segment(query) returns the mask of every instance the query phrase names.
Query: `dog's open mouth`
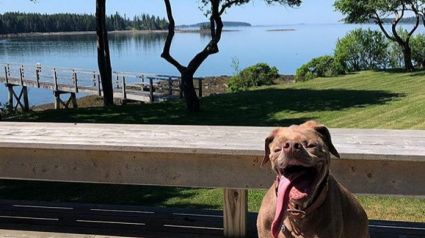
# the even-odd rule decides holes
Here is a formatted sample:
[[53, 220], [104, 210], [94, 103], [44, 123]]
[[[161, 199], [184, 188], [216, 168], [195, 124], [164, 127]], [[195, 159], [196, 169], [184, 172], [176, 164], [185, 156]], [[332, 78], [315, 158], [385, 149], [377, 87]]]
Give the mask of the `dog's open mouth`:
[[325, 168], [324, 163], [319, 163], [314, 166], [290, 165], [283, 169], [279, 170], [279, 174], [277, 194], [276, 212], [272, 227], [272, 232], [275, 237], [279, 234], [281, 227], [286, 216], [286, 212], [289, 202], [298, 209], [304, 210], [314, 194], [314, 191], [321, 179]]
[[291, 188], [286, 188], [290, 190], [289, 195], [289, 199], [296, 204], [301, 205], [308, 199], [308, 195], [312, 193], [316, 185], [317, 179], [319, 178], [322, 171], [323, 164], [321, 163], [315, 166], [306, 167], [301, 165], [289, 166], [281, 171], [281, 176], [280, 180], [287, 179], [291, 181]]

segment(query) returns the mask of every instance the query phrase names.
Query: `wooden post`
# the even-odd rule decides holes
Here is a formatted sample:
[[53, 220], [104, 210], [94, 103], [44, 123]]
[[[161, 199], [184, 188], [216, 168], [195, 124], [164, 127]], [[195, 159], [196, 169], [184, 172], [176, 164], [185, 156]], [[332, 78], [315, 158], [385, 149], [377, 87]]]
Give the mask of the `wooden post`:
[[7, 84], [8, 90], [8, 106], [7, 104], [9, 112], [12, 112], [14, 107], [13, 105], [14, 103], [14, 99], [13, 101], [14, 96], [14, 92], [13, 85], [9, 84]]
[[[75, 92], [68, 92], [58, 91], [54, 91], [55, 101], [55, 106], [54, 104], [55, 109], [60, 109], [62, 104], [64, 108], [67, 109], [69, 108], [70, 103], [72, 103], [74, 109], [78, 107], [76, 98], [76, 94]], [[60, 96], [63, 94], [67, 94], [69, 93], [70, 95], [69, 99], [65, 102], [62, 100]]]
[[38, 63], [36, 65], [36, 83], [38, 88], [40, 88], [40, 84], [39, 80], [40, 82], [41, 65], [42, 64]]
[[247, 229], [248, 199], [247, 200], [248, 194], [247, 190], [233, 189], [224, 189], [223, 213], [224, 229], [224, 237], [245, 237], [247, 233]]
[[77, 104], [76, 93], [71, 93], [70, 100], [72, 101], [73, 107], [73, 108], [77, 108], [79, 106]]
[[[29, 106], [28, 93], [27, 86], [22, 86], [22, 88], [19, 94], [19, 96], [15, 93], [14, 88], [15, 86], [19, 86], [17, 85], [9, 84], [5, 85], [8, 87], [8, 110], [11, 111], [18, 110], [18, 106], [19, 107], [23, 110], [21, 111], [28, 112], [29, 110]], [[16, 99], [16, 104], [14, 104], [14, 99]], [[21, 99], [23, 96], [23, 102], [22, 104]]]
[[198, 78], [198, 87], [199, 97], [202, 97], [202, 89], [203, 87], [202, 82], [202, 78]]
[[6, 85], [10, 82], [8, 82], [9, 76], [8, 70], [9, 68], [8, 64], [4, 67], [5, 71], [4, 69], [5, 73], [5, 79], [6, 83], [5, 81]]
[[150, 102], [154, 102], [153, 89], [153, 78], [149, 78], [150, 87], [149, 90]]
[[58, 91], [58, 84], [57, 73], [55, 68], [53, 68], [53, 72], [54, 84], [55, 91]]
[[27, 86], [23, 86], [22, 88], [23, 96], [24, 104], [23, 111], [25, 112], [29, 112], [29, 102], [28, 93]]
[[123, 99], [126, 99], [126, 85], [125, 76], [122, 76], [122, 87]]
[[97, 74], [97, 79], [98, 93], [99, 96], [102, 96], [101, 84], [100, 80], [100, 76], [101, 75]]
[[24, 72], [23, 64], [20, 69], [20, 85], [22, 85], [23, 86]]
[[[54, 91], [55, 102], [54, 105], [54, 109], [60, 109], [61, 101], [60, 97], [60, 93], [58, 91]], [[56, 80], [55, 81], [56, 83]]]
[[78, 84], [77, 80], [78, 82], [77, 76], [77, 72], [76, 74], [75, 70], [73, 70], [73, 74], [72, 78], [73, 76], [73, 81], [75, 89], [75, 92], [78, 93]]
[[117, 72], [116, 75], [116, 88], [119, 89], [119, 76]]

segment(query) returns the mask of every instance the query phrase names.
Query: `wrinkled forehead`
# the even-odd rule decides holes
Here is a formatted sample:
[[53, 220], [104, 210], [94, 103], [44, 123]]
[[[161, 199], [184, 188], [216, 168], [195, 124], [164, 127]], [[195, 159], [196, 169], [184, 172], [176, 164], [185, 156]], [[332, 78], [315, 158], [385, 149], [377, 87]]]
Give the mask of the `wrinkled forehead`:
[[273, 133], [274, 133], [274, 138], [273, 143], [279, 143], [290, 140], [303, 142], [304, 141], [316, 141], [318, 142], [323, 140], [315, 130], [311, 128], [306, 128], [301, 126], [295, 125], [291, 125], [293, 126], [277, 128]]

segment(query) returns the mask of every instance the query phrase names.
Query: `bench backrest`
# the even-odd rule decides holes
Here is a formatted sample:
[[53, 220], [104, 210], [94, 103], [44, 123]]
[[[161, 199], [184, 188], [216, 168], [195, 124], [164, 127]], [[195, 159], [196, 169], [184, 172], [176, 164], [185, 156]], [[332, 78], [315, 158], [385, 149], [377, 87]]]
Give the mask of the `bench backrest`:
[[[270, 186], [275, 176], [269, 168], [260, 168], [264, 152], [264, 140], [273, 128], [269, 127], [188, 126], [160, 125], [77, 124], [69, 123], [34, 123], [0, 122], [0, 178], [7, 179], [41, 180], [75, 182], [197, 187], [205, 187], [247, 189], [265, 189]], [[363, 194], [416, 196], [425, 196], [425, 172], [425, 131], [406, 130], [330, 129], [334, 144], [342, 159], [333, 158], [331, 169], [336, 178], [353, 192]]]

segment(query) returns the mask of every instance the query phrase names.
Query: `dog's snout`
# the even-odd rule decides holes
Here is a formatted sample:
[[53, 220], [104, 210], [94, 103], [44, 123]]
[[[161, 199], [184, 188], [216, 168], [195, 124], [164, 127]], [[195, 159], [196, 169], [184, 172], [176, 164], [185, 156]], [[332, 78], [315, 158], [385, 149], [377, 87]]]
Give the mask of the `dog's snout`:
[[282, 146], [285, 152], [295, 151], [294, 152], [301, 150], [302, 146], [298, 141], [287, 141], [282, 145], [284, 146]]

